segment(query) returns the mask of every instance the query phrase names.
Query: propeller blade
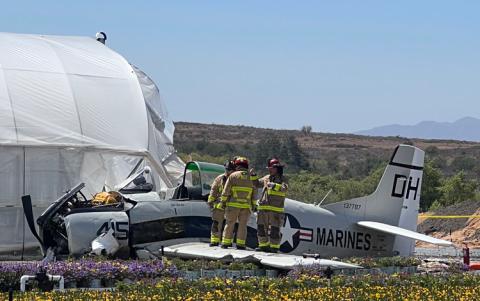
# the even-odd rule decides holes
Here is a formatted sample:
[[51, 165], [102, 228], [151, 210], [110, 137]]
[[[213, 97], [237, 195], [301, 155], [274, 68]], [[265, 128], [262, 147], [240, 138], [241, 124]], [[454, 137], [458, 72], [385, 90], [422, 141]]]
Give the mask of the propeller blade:
[[37, 232], [37, 231], [34, 224], [34, 219], [32, 205], [31, 196], [29, 195], [24, 195], [26, 196], [22, 196], [22, 204], [25, 217], [27, 221], [29, 227], [32, 233], [37, 239], [40, 243], [43, 251], [45, 252], [45, 248], [41, 239]]

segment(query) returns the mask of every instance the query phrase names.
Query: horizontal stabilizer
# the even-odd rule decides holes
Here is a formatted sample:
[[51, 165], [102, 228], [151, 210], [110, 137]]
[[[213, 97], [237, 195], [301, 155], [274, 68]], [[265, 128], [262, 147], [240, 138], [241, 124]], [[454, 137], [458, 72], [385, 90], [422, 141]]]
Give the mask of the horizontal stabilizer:
[[448, 241], [439, 239], [416, 232], [387, 224], [377, 222], [369, 221], [361, 221], [356, 223], [357, 225], [365, 228], [371, 229], [390, 234], [397, 235], [413, 239], [422, 241], [433, 244], [444, 246], [450, 246], [454, 244]]
[[165, 247], [164, 250], [165, 255], [191, 259], [205, 259], [227, 261], [236, 261], [258, 263], [275, 268], [288, 270], [300, 265], [302, 266], [315, 265], [330, 267], [334, 269], [342, 269], [361, 268], [360, 266], [343, 262], [323, 259], [305, 258], [300, 256], [285, 254], [279, 254], [260, 252], [249, 250], [223, 249], [220, 247], [211, 247], [206, 243], [197, 242], [193, 243], [187, 243]]

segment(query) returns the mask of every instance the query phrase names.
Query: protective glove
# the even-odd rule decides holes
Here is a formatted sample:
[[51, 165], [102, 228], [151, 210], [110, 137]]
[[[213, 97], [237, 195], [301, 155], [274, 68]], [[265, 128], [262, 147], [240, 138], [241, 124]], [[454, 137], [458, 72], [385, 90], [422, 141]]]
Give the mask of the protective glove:
[[254, 181], [258, 180], [259, 177], [257, 175], [254, 169], [252, 167], [249, 171], [249, 176], [252, 181]]
[[271, 182], [269, 182], [268, 181], [267, 186], [269, 189], [273, 189], [275, 187], [275, 183]]

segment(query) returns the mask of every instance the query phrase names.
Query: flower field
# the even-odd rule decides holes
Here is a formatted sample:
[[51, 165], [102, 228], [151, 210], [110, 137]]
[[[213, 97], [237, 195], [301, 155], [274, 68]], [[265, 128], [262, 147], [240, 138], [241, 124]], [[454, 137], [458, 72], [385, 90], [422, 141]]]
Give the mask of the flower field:
[[[66, 293], [58, 292], [51, 292], [43, 293], [39, 292], [15, 293], [14, 300], [66, 300], [194, 300], [358, 300], [480, 300], [480, 277], [469, 274], [460, 274], [447, 277], [437, 276], [414, 276], [404, 277], [400, 275], [396, 275], [389, 277], [373, 277], [369, 276], [355, 277], [335, 276], [330, 287], [325, 279], [318, 276], [302, 276], [298, 278], [285, 277], [273, 279], [267, 278], [253, 278], [238, 280], [222, 279], [218, 278], [190, 281], [174, 278], [165, 277], [156, 281], [142, 281], [128, 285], [118, 285], [115, 291], [89, 291], [73, 290]], [[8, 300], [8, 294], [2, 293], [0, 300]]]
[[[0, 262], [0, 300], [9, 300], [9, 289], [13, 289], [13, 300], [76, 300], [241, 300], [429, 300], [480, 300], [480, 276], [464, 271], [462, 264], [437, 274], [422, 274], [398, 273], [390, 275], [382, 274], [362, 274], [348, 275], [344, 274], [334, 275], [330, 281], [323, 277], [324, 268], [319, 266], [299, 267], [277, 278], [242, 276], [236, 280], [227, 277], [203, 278], [196, 280], [188, 280], [185, 276], [186, 271], [211, 270], [219, 270], [242, 271], [258, 269], [257, 265], [237, 262], [228, 264], [217, 261], [201, 261], [195, 260], [185, 261], [178, 259], [164, 260], [130, 261], [95, 259], [83, 259], [74, 261], [70, 260], [50, 263], [42, 266], [39, 262], [21, 263]], [[33, 282], [26, 293], [19, 292], [19, 278], [25, 274], [34, 274], [40, 270], [44, 270], [51, 274], [63, 275], [67, 284], [75, 283], [77, 288], [69, 289], [65, 292], [56, 291], [40, 292]], [[390, 258], [392, 259], [361, 259], [361, 264], [369, 267], [396, 266], [411, 266], [420, 262], [411, 259]], [[84, 290], [92, 280], [100, 281], [113, 289], [101, 291], [97, 290]]]
[[159, 260], [140, 261], [132, 260], [128, 261], [116, 260], [101, 261], [95, 260], [82, 259], [74, 261], [73, 260], [53, 262], [43, 266], [39, 262], [19, 263], [0, 262], [0, 291], [7, 291], [12, 287], [18, 289], [20, 277], [25, 274], [32, 275], [41, 270], [45, 270], [50, 274], [57, 275], [61, 275], [65, 278], [65, 282], [74, 281], [81, 283], [94, 279], [113, 280], [120, 281], [126, 278], [133, 280], [146, 279], [150, 279], [162, 277], [175, 277], [177, 273], [176, 265], [163, 262]]

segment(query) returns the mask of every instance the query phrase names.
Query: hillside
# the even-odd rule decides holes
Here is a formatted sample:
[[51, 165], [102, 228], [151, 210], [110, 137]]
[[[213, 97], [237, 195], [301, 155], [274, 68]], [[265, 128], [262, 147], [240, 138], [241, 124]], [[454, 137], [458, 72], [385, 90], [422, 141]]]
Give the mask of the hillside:
[[[467, 244], [471, 247], [480, 247], [480, 219], [478, 218], [480, 215], [480, 201], [466, 201], [443, 208], [437, 209], [420, 216], [417, 231], [423, 233], [439, 238], [451, 241], [458, 246], [462, 246], [463, 244]], [[459, 218], [431, 219], [427, 218], [428, 215], [441, 216], [473, 216], [470, 218]], [[428, 244], [420, 242], [416, 246], [429, 246]]]
[[[209, 155], [213, 157], [226, 157], [237, 154], [255, 155], [255, 147], [260, 146], [271, 137], [293, 137], [309, 162], [311, 171], [322, 174], [339, 174], [341, 178], [364, 177], [377, 167], [387, 162], [395, 146], [401, 143], [412, 144], [426, 151], [428, 160], [432, 160], [439, 169], [446, 175], [451, 175], [462, 169], [473, 178], [480, 172], [480, 143], [463, 141], [422, 139], [411, 139], [399, 137], [376, 137], [346, 134], [312, 133], [307, 134], [299, 130], [279, 130], [241, 126], [176, 122], [175, 145], [180, 154], [189, 154], [193, 153]], [[348, 172], [355, 169], [356, 173]]]
[[[176, 122], [175, 145], [181, 156], [189, 156], [195, 159], [217, 160], [220, 164], [227, 157], [237, 154], [247, 154], [259, 170], [263, 170], [263, 161], [258, 159], [260, 149], [273, 154], [288, 144], [297, 144], [298, 150], [307, 164], [297, 160], [287, 166], [290, 174], [290, 182], [289, 197], [307, 202], [319, 202], [331, 188], [332, 192], [325, 203], [357, 197], [373, 192], [392, 153], [395, 146], [401, 143], [412, 144], [426, 151], [426, 164], [420, 204], [422, 212], [437, 207], [427, 214], [446, 215], [480, 215], [480, 198], [478, 176], [480, 172], [480, 143], [449, 140], [410, 139], [398, 137], [376, 137], [346, 134], [306, 133], [299, 130], [279, 130], [237, 126]], [[474, 246], [480, 246], [480, 223], [478, 218], [468, 219], [427, 219], [419, 218], [418, 232], [429, 232], [433, 230], [432, 235], [446, 239], [451, 239], [458, 245], [465, 241]], [[276, 143], [276, 139], [282, 142], [267, 149], [265, 144]], [[292, 166], [299, 162], [303, 166]], [[293, 141], [285, 139], [292, 136]]]
[[205, 139], [213, 143], [256, 143], [268, 136], [273, 135], [294, 135], [295, 137], [304, 148], [308, 149], [329, 148], [327, 149], [346, 148], [360, 148], [383, 149], [390, 149], [398, 144], [407, 140], [412, 142], [419, 147], [425, 149], [432, 145], [442, 150], [448, 150], [462, 148], [480, 147], [480, 143], [464, 141], [450, 140], [422, 139], [410, 139], [399, 137], [374, 137], [362, 135], [350, 134], [343, 134], [321, 133], [313, 132], [306, 134], [299, 130], [291, 130], [260, 128], [237, 125], [228, 125], [208, 124], [181, 122], [175, 122], [176, 129], [175, 136], [175, 142], [180, 144], [187, 139], [195, 141], [201, 141]]

